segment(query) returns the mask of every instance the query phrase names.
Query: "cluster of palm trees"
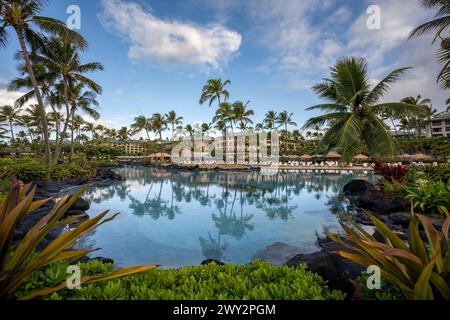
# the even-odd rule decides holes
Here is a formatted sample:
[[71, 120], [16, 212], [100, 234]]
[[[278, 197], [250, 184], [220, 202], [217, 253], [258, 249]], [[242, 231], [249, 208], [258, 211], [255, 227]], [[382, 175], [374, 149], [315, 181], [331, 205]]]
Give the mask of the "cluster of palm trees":
[[[61, 155], [62, 145], [68, 135], [69, 129], [72, 143], [72, 155], [74, 138], [76, 127], [76, 115], [80, 110], [97, 120], [99, 115], [95, 108], [98, 104], [95, 97], [103, 90], [96, 82], [86, 76], [86, 73], [103, 69], [102, 65], [96, 62], [86, 63], [81, 62], [81, 53], [86, 50], [88, 46], [86, 40], [78, 33], [71, 30], [61, 21], [38, 15], [46, 4], [46, 0], [0, 0], [0, 46], [6, 46], [8, 42], [9, 32], [14, 33], [18, 38], [20, 45], [20, 52], [16, 55], [19, 65], [20, 77], [10, 82], [9, 90], [27, 89], [27, 93], [17, 100], [14, 106], [2, 107], [2, 113], [8, 114], [8, 121], [11, 126], [14, 121], [21, 122], [28, 128], [35, 127], [43, 142], [45, 162], [49, 168], [58, 161]], [[53, 153], [50, 143], [50, 126], [53, 121], [57, 137]], [[25, 110], [23, 106], [32, 100], [38, 102]], [[10, 127], [12, 141], [14, 132]], [[33, 131], [29, 130], [31, 136]]]
[[254, 124], [252, 117], [256, 114], [250, 107], [250, 101], [245, 102], [241, 101], [237, 101], [233, 103], [228, 102], [230, 94], [226, 87], [232, 84], [230, 80], [223, 81], [220, 79], [209, 79], [203, 88], [199, 104], [202, 105], [208, 102], [210, 107], [217, 101], [217, 109], [213, 120], [214, 128], [220, 132], [224, 132], [230, 130], [238, 129], [242, 131], [252, 129], [259, 131], [266, 129], [271, 130], [283, 127], [285, 132], [288, 132], [288, 127], [297, 125], [293, 120], [293, 114], [285, 111], [278, 114], [274, 111], [269, 111], [265, 116], [263, 122], [255, 124], [254, 127], [249, 125]]
[[136, 117], [134, 122], [131, 126], [130, 134], [133, 135], [143, 131], [146, 135], [148, 140], [150, 140], [150, 133], [154, 133], [159, 139], [161, 142], [163, 139], [162, 134], [169, 129], [169, 125], [171, 127], [172, 137], [175, 133], [175, 128], [182, 124], [183, 117], [178, 116], [175, 111], [171, 111], [166, 114], [162, 116], [159, 112], [154, 114], [149, 118], [143, 115]]

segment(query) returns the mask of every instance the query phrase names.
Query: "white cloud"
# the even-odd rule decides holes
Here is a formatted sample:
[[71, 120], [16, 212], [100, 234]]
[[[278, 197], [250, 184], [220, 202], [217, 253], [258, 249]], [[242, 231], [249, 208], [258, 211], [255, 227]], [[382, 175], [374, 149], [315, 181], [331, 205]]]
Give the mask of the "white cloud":
[[202, 72], [214, 69], [219, 69], [228, 63], [233, 56], [239, 51], [242, 41], [242, 36], [237, 32], [230, 30], [219, 24], [214, 24], [202, 26], [191, 23], [173, 20], [164, 20], [157, 17], [152, 13], [144, 10], [142, 6], [136, 3], [117, 0], [102, 0], [103, 11], [100, 18], [105, 28], [117, 33], [130, 43], [129, 54], [130, 59], [148, 62], [154, 65], [166, 67], [185, 65], [200, 68]]
[[[0, 88], [0, 106], [7, 105], [14, 105], [16, 100], [20, 98], [24, 93], [17, 91], [9, 91], [3, 88]], [[37, 102], [34, 98], [27, 103], [27, 105], [36, 104]]]

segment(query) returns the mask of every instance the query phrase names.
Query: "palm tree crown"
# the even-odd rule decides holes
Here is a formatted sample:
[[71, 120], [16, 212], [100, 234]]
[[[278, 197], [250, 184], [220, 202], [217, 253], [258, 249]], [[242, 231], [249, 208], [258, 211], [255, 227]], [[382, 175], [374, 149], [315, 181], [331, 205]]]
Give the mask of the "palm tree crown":
[[361, 58], [350, 57], [340, 59], [331, 69], [331, 78], [312, 87], [318, 96], [329, 101], [329, 103], [317, 105], [306, 110], [322, 110], [326, 114], [309, 119], [303, 128], [307, 129], [328, 124], [330, 128], [325, 135], [321, 143], [329, 149], [336, 148], [342, 153], [343, 161], [350, 161], [357, 153], [365, 151], [376, 157], [393, 155], [395, 151], [395, 146], [387, 126], [380, 118], [381, 114], [387, 111], [392, 112], [398, 115], [416, 112], [424, 113], [423, 107], [408, 104], [403, 102], [379, 103], [384, 93], [388, 91], [389, 85], [397, 81], [402, 74], [410, 68], [403, 68], [392, 71], [387, 77], [372, 88], [367, 72], [367, 64], [365, 59]]
[[221, 102], [221, 98], [223, 95], [225, 103], [229, 98], [229, 92], [225, 88], [226, 86], [231, 84], [231, 80], [227, 80], [223, 83], [221, 79], [211, 79], [207, 81], [207, 84], [203, 88], [201, 97], [199, 103], [202, 105], [209, 100], [209, 106], [211, 106], [213, 102], [217, 100], [220, 107]]

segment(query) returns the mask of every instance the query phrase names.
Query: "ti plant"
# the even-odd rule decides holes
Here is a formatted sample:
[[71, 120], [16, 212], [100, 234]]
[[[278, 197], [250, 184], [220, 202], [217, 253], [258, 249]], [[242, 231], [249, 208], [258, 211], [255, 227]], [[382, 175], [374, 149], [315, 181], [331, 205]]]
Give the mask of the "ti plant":
[[[67, 260], [78, 259], [96, 250], [68, 250], [76, 240], [90, 232], [101, 225], [114, 219], [117, 215], [104, 219], [108, 213], [108, 211], [102, 213], [95, 218], [84, 221], [75, 228], [62, 234], [41, 251], [36, 253], [36, 248], [51, 230], [71, 223], [81, 218], [77, 216], [65, 218], [64, 214], [81, 194], [85, 191], [88, 186], [83, 187], [79, 192], [70, 198], [66, 195], [56, 203], [51, 211], [34, 225], [20, 242], [13, 244], [12, 237], [14, 230], [21, 218], [34, 212], [51, 199], [47, 199], [33, 202], [36, 188], [31, 188], [31, 184], [21, 187], [17, 179], [13, 177], [11, 191], [0, 204], [0, 300], [11, 299], [27, 278], [35, 272], [42, 270], [51, 264]], [[131, 274], [143, 272], [159, 266], [153, 265], [146, 266], [126, 268], [101, 276], [87, 276], [81, 278], [80, 283], [83, 284], [107, 280]], [[54, 288], [44, 288], [21, 299], [30, 299], [47, 295], [66, 288], [65, 282]]]
[[[422, 215], [413, 214], [410, 222], [407, 242], [403, 241], [390, 229], [373, 215], [368, 215], [376, 230], [384, 237], [384, 242], [379, 242], [354, 221], [340, 222], [345, 232], [343, 237], [334, 233], [328, 234], [331, 239], [349, 249], [351, 252], [341, 251], [335, 252], [340, 256], [364, 267], [375, 265], [380, 267], [383, 279], [398, 288], [405, 298], [409, 300], [417, 300], [450, 299], [450, 245], [449, 236], [450, 216], [446, 219], [440, 232], [435, 228], [428, 218]], [[423, 226], [428, 242], [423, 241], [419, 233], [419, 223]]]

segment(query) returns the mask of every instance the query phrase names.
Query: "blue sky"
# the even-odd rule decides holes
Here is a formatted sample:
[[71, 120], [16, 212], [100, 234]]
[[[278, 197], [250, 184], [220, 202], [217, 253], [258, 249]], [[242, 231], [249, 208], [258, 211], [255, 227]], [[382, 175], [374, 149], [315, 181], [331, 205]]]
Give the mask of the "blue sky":
[[[67, 21], [66, 7], [77, 4], [81, 10], [81, 32], [91, 46], [83, 55], [84, 62], [98, 61], [105, 65], [105, 71], [89, 75], [104, 87], [103, 95], [99, 98], [102, 123], [115, 128], [130, 124], [135, 116], [142, 114], [149, 116], [156, 112], [164, 113], [173, 110], [183, 116], [186, 123], [210, 122], [215, 109], [197, 105], [202, 87], [208, 78], [230, 79], [233, 83], [229, 88], [232, 100], [249, 100], [256, 113], [255, 120], [260, 121], [268, 110], [293, 112], [296, 121], [300, 126], [314, 113], [306, 112], [305, 108], [319, 102], [309, 88], [328, 74], [328, 68], [338, 57], [352, 55], [367, 57], [373, 81], [379, 80], [395, 67], [411, 66], [416, 67], [386, 95], [385, 100], [398, 100], [406, 96], [419, 94], [432, 99], [436, 108], [442, 110], [448, 94], [440, 89], [435, 80], [439, 67], [435, 61], [430, 36], [407, 42], [408, 32], [433, 14], [422, 10], [416, 0], [382, 0], [376, 1], [336, 0], [249, 0], [245, 1], [233, 0], [97, 0], [52, 0], [43, 14]], [[16, 40], [11, 36], [10, 46], [0, 52], [0, 104], [8, 103], [21, 93], [4, 91], [4, 84], [17, 75], [13, 56], [18, 47]], [[381, 9], [381, 30], [370, 30], [366, 27], [367, 9], [373, 3]]]

